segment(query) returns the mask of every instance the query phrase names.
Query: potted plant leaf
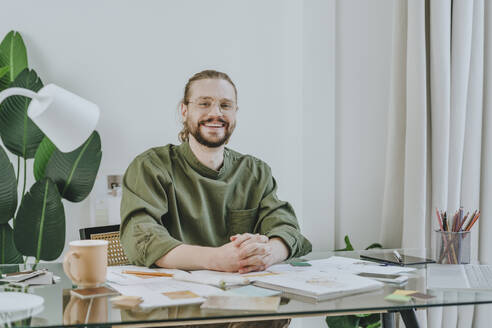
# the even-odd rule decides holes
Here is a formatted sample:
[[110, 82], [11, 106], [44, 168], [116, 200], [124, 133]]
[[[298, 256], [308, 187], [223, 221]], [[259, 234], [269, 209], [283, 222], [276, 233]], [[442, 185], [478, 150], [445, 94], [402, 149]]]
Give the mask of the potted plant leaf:
[[[62, 199], [74, 202], [80, 202], [88, 196], [93, 187], [102, 157], [100, 136], [95, 130], [85, 142], [72, 152], [62, 153], [27, 116], [27, 109], [31, 99], [21, 96], [11, 96], [0, 104], [0, 137], [5, 147], [0, 146], [0, 264], [25, 262], [28, 256], [34, 257], [36, 265], [40, 260], [53, 260], [60, 256], [65, 244], [65, 212]], [[36, 91], [42, 88], [43, 82], [34, 70], [28, 68], [26, 47], [19, 32], [10, 31], [0, 44], [0, 91], [13, 87], [20, 87]], [[33, 174], [36, 182], [26, 191], [27, 165], [28, 160], [33, 160]], [[17, 157], [16, 171], [8, 156], [4, 147]], [[23, 164], [22, 180], [21, 177], [21, 160]], [[20, 198], [17, 194], [21, 189]]]

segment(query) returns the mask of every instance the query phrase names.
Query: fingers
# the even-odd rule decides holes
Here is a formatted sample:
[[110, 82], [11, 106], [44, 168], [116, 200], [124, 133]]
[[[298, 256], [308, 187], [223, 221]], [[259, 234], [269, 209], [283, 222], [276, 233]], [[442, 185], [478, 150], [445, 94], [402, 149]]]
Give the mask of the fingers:
[[251, 267], [257, 267], [262, 270], [264, 270], [267, 266], [267, 256], [269, 255], [254, 255], [242, 260], [238, 262], [240, 270], [241, 269]]
[[244, 242], [248, 240], [254, 236], [254, 235], [249, 233], [246, 233], [234, 236], [232, 237], [235, 237], [233, 241], [231, 236], [231, 239], [238, 248], [243, 242]]
[[258, 242], [263, 243], [268, 243], [269, 241], [269, 237], [268, 237], [265, 235], [258, 235], [257, 238]]
[[239, 273], [242, 274], [250, 272], [259, 271], [264, 271], [265, 269], [265, 267], [263, 266], [249, 266], [247, 267], [243, 267], [238, 270]]
[[239, 251], [239, 257], [241, 260], [250, 257], [254, 255], [264, 255], [268, 253], [267, 244], [263, 243], [251, 243], [247, 244], [243, 243], [240, 248]]
[[256, 234], [245, 233], [243, 234], [231, 236], [231, 240], [235, 245], [239, 247], [245, 244], [257, 242], [260, 243], [266, 243], [270, 240], [269, 239], [268, 237], [264, 235]]

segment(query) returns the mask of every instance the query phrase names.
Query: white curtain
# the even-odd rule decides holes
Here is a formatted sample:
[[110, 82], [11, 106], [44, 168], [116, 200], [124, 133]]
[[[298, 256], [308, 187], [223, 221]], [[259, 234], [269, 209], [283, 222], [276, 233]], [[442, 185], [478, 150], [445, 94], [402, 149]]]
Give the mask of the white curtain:
[[[492, 264], [492, 240], [487, 236], [492, 234], [492, 183], [491, 178], [492, 166], [492, 100], [492, 0], [396, 0], [394, 4], [391, 79], [386, 157], [386, 170], [381, 241], [385, 247], [423, 248], [434, 248], [433, 230], [438, 227], [435, 215], [435, 207], [452, 212], [463, 206], [468, 210], [480, 209], [482, 213], [478, 225], [474, 226], [472, 234], [472, 260], [477, 259], [482, 263]], [[417, 312], [422, 326], [437, 327], [490, 327], [490, 320], [486, 316], [487, 306], [448, 307]]]

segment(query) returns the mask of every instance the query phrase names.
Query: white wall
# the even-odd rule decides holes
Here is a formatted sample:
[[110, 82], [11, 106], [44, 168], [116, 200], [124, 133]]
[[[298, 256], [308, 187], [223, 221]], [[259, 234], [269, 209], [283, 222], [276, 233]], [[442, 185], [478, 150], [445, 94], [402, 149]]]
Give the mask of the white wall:
[[[2, 15], [0, 22], [0, 34], [5, 35], [11, 28], [21, 33], [27, 46], [30, 67], [35, 69], [45, 83], [54, 82], [98, 104], [103, 112], [97, 129], [101, 133], [103, 154], [100, 175], [123, 173], [134, 156], [150, 147], [177, 142], [178, 125], [176, 107], [188, 78], [194, 73], [207, 68], [228, 72], [239, 88], [239, 111], [238, 126], [229, 146], [241, 152], [256, 155], [270, 164], [279, 183], [279, 197], [290, 200], [302, 219], [302, 127], [301, 122], [302, 38], [302, 2], [295, 0], [256, 1], [195, 0], [164, 2], [158, 0], [142, 2], [114, 0], [101, 2], [92, 0], [82, 2], [18, 0], [2, 4], [2, 11], [20, 14]], [[78, 239], [78, 227], [88, 226], [89, 208], [87, 201], [82, 204], [70, 204], [67, 208], [67, 239]]]
[[343, 0], [337, 1], [336, 54], [336, 184], [336, 247], [344, 247], [343, 238], [348, 233], [355, 248], [364, 248], [374, 242], [378, 241], [382, 209], [384, 178], [386, 135], [386, 126], [388, 107], [392, 23], [392, 0]]
[[[35, 69], [45, 82], [56, 83], [99, 104], [103, 112], [98, 128], [102, 138], [103, 156], [100, 172], [101, 183], [107, 174], [121, 174], [135, 155], [152, 146], [177, 142], [176, 134], [179, 129], [176, 107], [187, 79], [193, 73], [206, 68], [218, 69], [229, 73], [238, 86], [240, 111], [238, 126], [229, 146], [242, 152], [256, 155], [270, 164], [279, 183], [279, 196], [292, 202], [306, 234], [312, 239], [315, 249], [330, 249], [343, 246], [343, 236], [348, 233], [358, 248], [377, 240], [380, 220], [384, 167], [392, 5], [391, 0], [349, 0], [229, 1], [225, 0], [147, 1], [143, 4], [127, 0], [69, 2], [61, 0], [17, 0], [3, 3], [3, 11], [20, 14], [4, 15], [0, 21], [0, 32], [2, 36], [12, 29], [20, 31], [27, 45], [30, 67]], [[89, 200], [79, 204], [67, 204], [67, 240], [78, 239], [77, 228], [89, 225]]]
[[313, 250], [333, 250], [335, 245], [335, 201], [336, 197], [335, 188], [335, 100], [336, 96], [335, 73], [336, 63], [335, 52], [336, 4], [335, 0], [303, 0], [303, 79], [302, 83], [303, 97], [302, 115], [303, 123], [303, 197], [304, 231], [313, 240]]
[[[392, 5], [392, 0], [242, 0], [178, 0], [170, 1], [90, 0], [82, 1], [46, 0], [12, 0], [2, 3], [2, 12], [11, 13], [0, 18], [0, 37], [12, 29], [21, 32], [28, 49], [29, 66], [37, 71], [45, 83], [56, 83], [98, 104], [102, 111], [98, 129], [102, 137], [103, 158], [100, 171], [100, 180], [109, 174], [122, 174], [134, 156], [150, 147], [170, 143], [177, 143], [178, 122], [176, 108], [187, 79], [195, 72], [208, 68], [228, 72], [239, 88], [239, 110], [238, 126], [229, 146], [241, 152], [253, 154], [269, 163], [279, 184], [279, 196], [291, 202], [296, 210], [305, 233], [313, 242], [315, 251], [343, 247], [343, 235], [349, 234], [356, 247], [364, 247], [378, 239], [384, 172], [384, 152], [386, 133]], [[67, 240], [78, 239], [77, 228], [89, 225], [89, 200], [76, 204], [67, 203]]]

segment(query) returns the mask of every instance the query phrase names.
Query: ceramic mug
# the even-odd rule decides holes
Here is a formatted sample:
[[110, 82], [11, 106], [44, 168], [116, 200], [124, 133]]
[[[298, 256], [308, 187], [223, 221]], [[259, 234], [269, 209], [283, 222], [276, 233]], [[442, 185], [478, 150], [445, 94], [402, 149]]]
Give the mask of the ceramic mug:
[[63, 264], [64, 271], [74, 284], [80, 287], [98, 287], [106, 281], [107, 263], [107, 254], [108, 242], [104, 240], [78, 240], [69, 243], [70, 250], [65, 256]]

